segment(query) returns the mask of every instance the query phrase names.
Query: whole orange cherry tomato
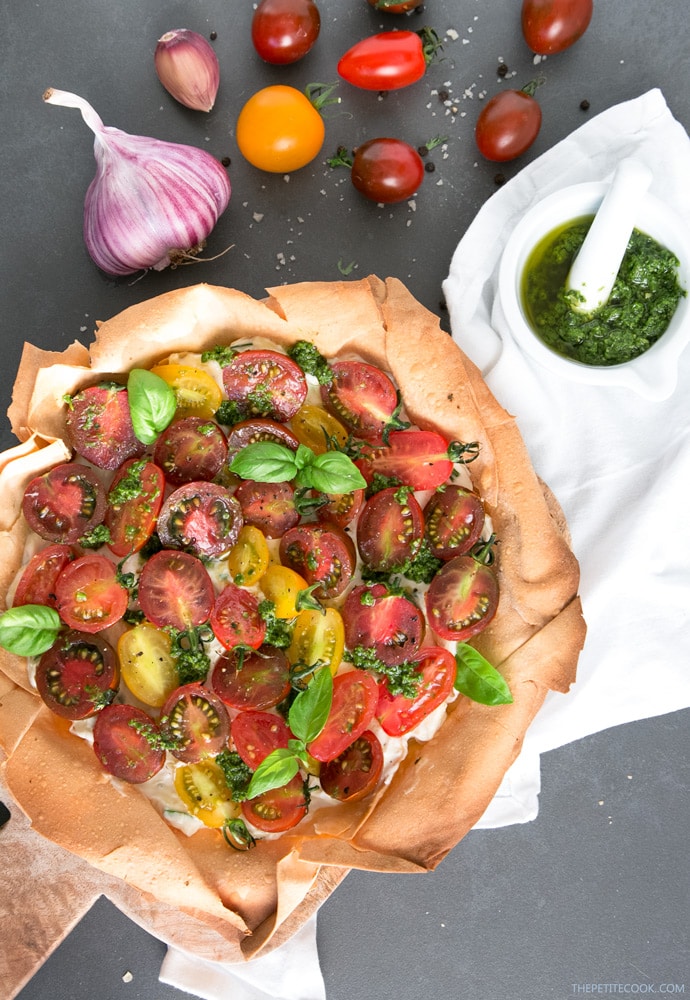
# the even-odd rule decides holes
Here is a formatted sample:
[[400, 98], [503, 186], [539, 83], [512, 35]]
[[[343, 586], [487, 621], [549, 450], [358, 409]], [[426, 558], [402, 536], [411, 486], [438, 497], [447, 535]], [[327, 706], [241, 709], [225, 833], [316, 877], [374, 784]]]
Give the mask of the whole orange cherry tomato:
[[313, 160], [321, 150], [325, 135], [325, 126], [316, 104], [308, 94], [286, 85], [275, 85], [264, 88], [253, 95], [242, 108], [237, 122], [236, 139], [241, 153], [255, 167], [269, 172], [286, 173], [299, 169]]

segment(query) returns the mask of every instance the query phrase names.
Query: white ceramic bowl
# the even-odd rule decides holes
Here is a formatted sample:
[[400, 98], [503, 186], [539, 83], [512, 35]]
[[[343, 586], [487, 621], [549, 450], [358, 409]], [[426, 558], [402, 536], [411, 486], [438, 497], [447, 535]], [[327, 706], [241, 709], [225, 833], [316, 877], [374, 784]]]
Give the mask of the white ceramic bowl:
[[[546, 369], [572, 381], [602, 386], [625, 386], [652, 400], [662, 400], [670, 396], [676, 386], [679, 357], [690, 339], [690, 295], [682, 297], [667, 330], [649, 350], [629, 362], [611, 366], [590, 366], [561, 356], [546, 346], [533, 331], [526, 318], [521, 299], [521, 279], [528, 256], [539, 241], [558, 226], [582, 216], [595, 214], [609, 185], [603, 182], [589, 182], [568, 187], [549, 195], [530, 209], [516, 226], [505, 247], [499, 269], [498, 291], [503, 312], [512, 335], [522, 349]], [[672, 251], [680, 261], [679, 282], [686, 292], [690, 286], [690, 236], [679, 223], [671, 208], [654, 196], [647, 194], [641, 197], [634, 226]]]

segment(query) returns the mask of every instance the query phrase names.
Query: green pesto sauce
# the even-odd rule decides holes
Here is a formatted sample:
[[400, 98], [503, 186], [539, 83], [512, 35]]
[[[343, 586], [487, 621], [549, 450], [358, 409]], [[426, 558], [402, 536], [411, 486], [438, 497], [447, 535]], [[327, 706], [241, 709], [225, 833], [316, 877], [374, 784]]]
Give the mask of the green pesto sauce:
[[594, 217], [586, 216], [569, 222], [554, 230], [540, 241], [529, 256], [523, 273], [521, 291], [523, 306], [533, 330], [546, 345], [558, 354], [588, 365], [609, 366], [624, 363], [647, 351], [666, 330], [681, 298], [687, 293], [679, 285], [678, 272], [679, 262], [673, 253], [642, 232], [634, 229], [608, 302], [591, 314], [582, 316], [569, 305], [579, 293], [566, 291], [564, 283]]

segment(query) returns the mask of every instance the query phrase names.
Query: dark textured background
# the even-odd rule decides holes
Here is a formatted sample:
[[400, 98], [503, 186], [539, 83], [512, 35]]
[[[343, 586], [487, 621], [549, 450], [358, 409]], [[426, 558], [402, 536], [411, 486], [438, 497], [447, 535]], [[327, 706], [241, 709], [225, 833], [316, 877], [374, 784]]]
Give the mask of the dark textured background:
[[[673, 113], [687, 127], [690, 122], [687, 0], [597, 0], [590, 30], [574, 48], [535, 66], [519, 31], [520, 0], [429, 0], [423, 14], [404, 19], [377, 14], [362, 0], [319, 0], [323, 29], [315, 50], [301, 63], [285, 68], [264, 66], [250, 45], [252, 3], [234, 0], [66, 0], [62, 2], [1, 0], [2, 73], [0, 203], [2, 215], [2, 410], [6, 408], [23, 340], [60, 351], [76, 338], [88, 343], [94, 323], [159, 292], [200, 281], [232, 285], [260, 298], [265, 287], [284, 282], [338, 279], [349, 266], [353, 278], [373, 273], [398, 276], [427, 307], [443, 315], [441, 286], [454, 248], [481, 205], [496, 189], [495, 174], [508, 178], [595, 113], [660, 86]], [[628, 995], [659, 992], [664, 983], [690, 988], [687, 930], [688, 712], [615, 728], [543, 756], [540, 817], [528, 825], [471, 833], [433, 874], [415, 877], [351, 873], [319, 912], [318, 941], [329, 1000], [419, 1000], [428, 996], [443, 1000], [560, 1000], [628, 986]], [[40, 97], [48, 85], [87, 97], [107, 123], [134, 133], [201, 146], [219, 157], [229, 156], [233, 198], [209, 242], [209, 256], [232, 244], [226, 255], [210, 263], [114, 282], [94, 268], [80, 236], [83, 195], [93, 175], [92, 138], [77, 111], [44, 105]], [[360, 37], [393, 25], [416, 28], [426, 23], [457, 34], [419, 84], [381, 99], [341, 84], [342, 103], [327, 112], [327, 136], [321, 158], [288, 178], [260, 173], [243, 161], [234, 143], [234, 124], [241, 105], [255, 90], [270, 83], [333, 82], [338, 56]], [[164, 946], [101, 899], [20, 994], [21, 1000], [163, 1000], [184, 995], [156, 981]], [[448, 135], [447, 152], [434, 151], [435, 172], [427, 175], [412, 210], [406, 203], [382, 209], [358, 196], [344, 171], [334, 171], [324, 162], [336, 149], [388, 133], [417, 145], [437, 135]], [[185, 110], [164, 93], [153, 72], [152, 53], [159, 35], [178, 26], [216, 35], [222, 82], [215, 109], [209, 116]], [[481, 95], [524, 84], [538, 74], [545, 79], [538, 92], [544, 118], [541, 135], [523, 160], [500, 166], [479, 159], [472, 134]], [[495, 71], [501, 59], [515, 75], [501, 83]], [[436, 92], [446, 89], [455, 109], [448, 115]], [[2, 421], [0, 448], [13, 444], [8, 425]]]

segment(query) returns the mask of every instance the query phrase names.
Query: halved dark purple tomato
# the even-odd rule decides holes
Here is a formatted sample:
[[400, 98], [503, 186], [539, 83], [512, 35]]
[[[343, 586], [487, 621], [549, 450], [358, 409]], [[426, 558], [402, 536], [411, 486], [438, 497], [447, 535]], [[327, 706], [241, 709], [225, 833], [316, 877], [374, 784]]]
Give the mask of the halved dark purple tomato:
[[354, 361], [337, 361], [331, 365], [334, 378], [330, 385], [321, 387], [321, 396], [325, 407], [353, 434], [369, 442], [378, 444], [382, 442], [384, 432], [398, 405], [398, 395], [394, 383], [386, 374], [376, 367], [367, 363]]
[[248, 417], [256, 416], [265, 417], [278, 421], [287, 421], [295, 414], [306, 398], [307, 390], [306, 378], [298, 365], [287, 356], [273, 350], [247, 350], [237, 354], [231, 363], [223, 368], [223, 382], [228, 399], [238, 404], [241, 411]]
[[66, 426], [69, 442], [76, 453], [101, 469], [113, 470], [119, 467], [126, 459], [143, 454], [144, 446], [136, 437], [132, 425], [127, 391], [124, 387], [109, 384], [88, 387], [78, 392], [72, 397], [66, 418]]
[[244, 646], [256, 649], [262, 644], [266, 633], [266, 625], [259, 612], [259, 600], [254, 593], [233, 583], [228, 583], [216, 597], [210, 617], [210, 623], [215, 636], [227, 650], [239, 646]]
[[214, 601], [214, 587], [207, 570], [199, 559], [188, 553], [170, 550], [162, 550], [151, 557], [144, 566], [140, 575], [138, 597], [140, 606], [149, 621], [160, 627], [170, 627], [182, 631], [203, 624], [209, 619]]
[[359, 646], [372, 649], [383, 663], [392, 666], [414, 659], [422, 643], [425, 632], [424, 614], [410, 598], [401, 594], [390, 593], [384, 584], [358, 585], [348, 595], [341, 611], [345, 625], [346, 647], [351, 650]]
[[260, 529], [267, 537], [278, 538], [299, 522], [300, 517], [294, 501], [295, 491], [290, 482], [268, 483], [258, 482], [251, 480], [243, 480], [238, 486], [234, 494], [241, 506], [244, 523], [252, 525]]
[[280, 559], [283, 564], [301, 575], [311, 585], [319, 583], [318, 595], [327, 599], [336, 597], [344, 591], [352, 577], [356, 564], [356, 553], [353, 541], [343, 530], [336, 527], [317, 524], [303, 524], [292, 528], [282, 536], [280, 544]]
[[59, 636], [55, 644], [41, 657], [36, 670], [36, 685], [41, 698], [55, 714], [71, 720], [83, 719], [93, 715], [116, 696], [119, 682], [119, 665], [115, 651], [106, 640], [98, 636], [72, 630]]
[[32, 557], [24, 570], [15, 590], [13, 606], [32, 604], [38, 604], [55, 608], [56, 602], [55, 587], [57, 579], [64, 568], [76, 557], [78, 550], [69, 545], [52, 544], [41, 550]]
[[225, 434], [216, 422], [196, 416], [190, 416], [185, 418], [174, 420], [158, 438], [154, 450], [154, 460], [163, 471], [168, 482], [175, 486], [197, 481], [212, 481], [221, 471], [225, 464], [228, 452]]
[[164, 546], [181, 549], [201, 558], [217, 559], [227, 554], [237, 540], [243, 521], [239, 501], [224, 487], [213, 483], [201, 482], [192, 482], [177, 488], [164, 502], [158, 520], [158, 534]]
[[288, 783], [280, 787], [266, 792], [254, 798], [242, 802], [242, 812], [246, 820], [259, 830], [269, 833], [283, 832], [296, 826], [307, 813], [307, 806], [303, 778], [297, 773]]
[[166, 739], [174, 742], [172, 753], [180, 760], [191, 763], [219, 753], [226, 746], [230, 731], [229, 717], [222, 701], [217, 695], [199, 683], [192, 683], [181, 686], [172, 692], [162, 709], [160, 720], [161, 731]]
[[122, 558], [141, 549], [153, 533], [162, 504], [165, 484], [163, 473], [157, 465], [143, 459], [129, 459], [118, 470], [108, 493], [108, 504], [104, 521], [109, 530], [111, 540], [107, 546], [114, 554]]
[[166, 755], [165, 750], [153, 745], [147, 734], [154, 739], [159, 732], [158, 724], [144, 711], [131, 705], [115, 704], [104, 707], [99, 713], [94, 728], [94, 751], [105, 770], [119, 779], [136, 784], [145, 782], [159, 772], [165, 763]]
[[25, 491], [22, 506], [23, 513], [31, 529], [42, 538], [53, 543], [71, 544], [102, 523], [106, 508], [106, 496], [104, 488], [93, 470], [79, 463], [64, 463], [30, 481]]
[[357, 544], [360, 555], [366, 565], [379, 572], [389, 572], [400, 566], [407, 560], [413, 558], [420, 548], [424, 533], [424, 514], [414, 495], [404, 488], [391, 487], [374, 494], [365, 504], [357, 525]]
[[484, 508], [480, 499], [475, 493], [456, 484], [447, 484], [434, 494], [424, 506], [425, 532], [433, 554], [438, 558], [445, 560], [468, 553], [481, 536], [485, 518]]
[[358, 489], [342, 494], [317, 494], [328, 501], [318, 508], [316, 514], [318, 520], [342, 528], [353, 522], [360, 512], [364, 502], [365, 493], [364, 489]]
[[456, 663], [453, 655], [443, 647], [425, 647], [421, 652], [417, 667], [420, 677], [419, 692], [414, 698], [408, 698], [403, 695], [394, 696], [389, 692], [385, 679], [379, 682], [380, 692], [376, 715], [384, 731], [390, 736], [400, 736], [412, 730], [447, 699], [453, 689], [456, 673]]
[[368, 795], [377, 785], [383, 769], [383, 751], [380, 742], [374, 733], [368, 730], [357, 737], [337, 758], [321, 766], [319, 778], [322, 789], [331, 797], [343, 801], [356, 801]]
[[274, 707], [286, 698], [290, 690], [290, 665], [284, 652], [274, 647], [265, 646], [256, 651], [233, 650], [220, 657], [212, 670], [211, 681], [214, 690], [227, 706], [241, 711], [252, 709], [259, 711]]
[[231, 722], [231, 737], [237, 752], [245, 763], [254, 770], [274, 749], [287, 748], [291, 733], [287, 725], [281, 716], [270, 712], [252, 710], [240, 711]]
[[431, 582], [425, 598], [429, 625], [440, 638], [451, 641], [463, 641], [482, 631], [494, 617], [498, 606], [499, 592], [497, 577], [492, 567], [477, 561], [471, 556], [457, 556], [444, 564]]
[[229, 430], [227, 439], [228, 449], [228, 462], [230, 462], [241, 449], [250, 444], [266, 441], [281, 444], [296, 451], [300, 441], [288, 427], [278, 421], [265, 418], [254, 418], [238, 422]]

